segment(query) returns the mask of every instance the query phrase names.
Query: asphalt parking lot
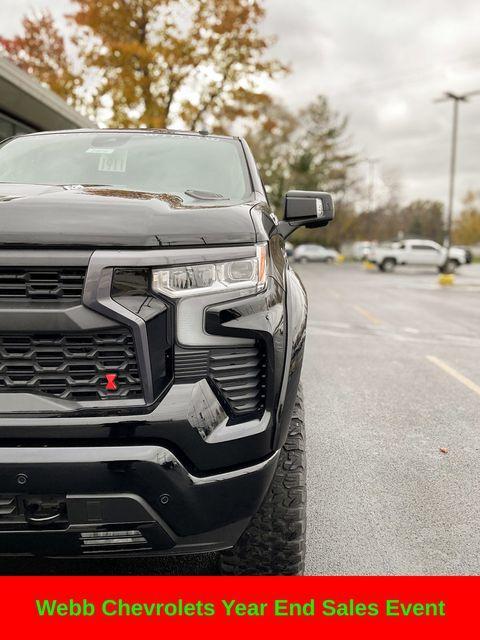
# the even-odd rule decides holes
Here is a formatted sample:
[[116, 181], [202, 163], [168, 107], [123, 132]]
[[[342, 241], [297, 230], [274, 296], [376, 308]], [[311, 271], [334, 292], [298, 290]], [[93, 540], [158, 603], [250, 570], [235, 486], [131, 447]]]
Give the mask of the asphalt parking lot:
[[478, 469], [480, 446], [480, 265], [464, 266], [452, 288], [440, 288], [435, 272], [402, 270], [389, 274], [363, 270], [355, 265], [324, 266], [311, 265], [298, 269], [310, 294], [310, 323], [304, 374], [308, 423], [309, 469], [309, 498], [308, 573], [315, 574], [478, 574], [480, 570], [480, 485]]
[[[439, 287], [434, 271], [402, 270], [389, 275], [363, 269], [359, 264], [326, 265], [312, 264], [297, 267], [309, 294], [310, 308], [308, 338], [303, 378], [307, 412], [309, 505], [307, 573], [312, 574], [480, 574], [480, 365], [480, 264], [463, 267], [453, 287]], [[2, 573], [33, 573], [206, 574], [215, 572], [215, 557], [130, 561], [75, 561], [1, 560]]]

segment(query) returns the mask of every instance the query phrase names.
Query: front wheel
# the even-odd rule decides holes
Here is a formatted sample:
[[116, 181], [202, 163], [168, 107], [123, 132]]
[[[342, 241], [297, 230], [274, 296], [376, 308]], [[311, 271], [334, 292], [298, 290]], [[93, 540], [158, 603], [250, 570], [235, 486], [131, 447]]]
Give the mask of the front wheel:
[[281, 449], [277, 467], [270, 487], [262, 505], [237, 543], [233, 548], [220, 553], [220, 566], [222, 575], [302, 575], [304, 570], [306, 526], [306, 471], [304, 415], [302, 394], [299, 388], [286, 442]]
[[455, 273], [455, 272], [459, 265], [458, 261], [454, 259], [448, 259], [444, 265], [439, 268], [440, 273], [451, 274]]
[[394, 259], [390, 258], [385, 258], [379, 266], [379, 269], [384, 272], [390, 273], [394, 271], [396, 265], [396, 261]]

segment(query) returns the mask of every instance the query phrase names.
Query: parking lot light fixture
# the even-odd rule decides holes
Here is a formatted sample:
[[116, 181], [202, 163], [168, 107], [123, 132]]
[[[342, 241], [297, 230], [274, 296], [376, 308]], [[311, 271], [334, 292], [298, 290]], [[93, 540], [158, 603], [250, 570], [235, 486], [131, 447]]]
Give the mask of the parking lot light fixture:
[[[446, 249], [445, 266], [448, 264], [450, 252], [451, 240], [451, 233], [453, 213], [456, 167], [457, 151], [459, 102], [468, 102], [469, 98], [474, 96], [480, 94], [480, 89], [462, 94], [458, 94], [451, 92], [445, 92], [443, 97], [436, 100], [436, 102], [443, 102], [453, 100], [453, 114], [452, 137], [451, 145], [450, 166], [449, 192], [448, 201], [447, 218]], [[441, 281], [442, 273], [439, 280], [441, 285], [447, 283]], [[453, 284], [453, 275], [451, 280], [448, 284]]]

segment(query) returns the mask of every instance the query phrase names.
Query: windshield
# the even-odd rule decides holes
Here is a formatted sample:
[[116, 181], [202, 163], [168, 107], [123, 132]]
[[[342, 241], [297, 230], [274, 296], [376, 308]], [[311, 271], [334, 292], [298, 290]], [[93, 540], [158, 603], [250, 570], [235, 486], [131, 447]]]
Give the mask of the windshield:
[[177, 134], [129, 132], [72, 132], [20, 137], [9, 141], [0, 146], [0, 182], [54, 185], [105, 185], [121, 189], [159, 193], [173, 193], [197, 199], [245, 199], [251, 192], [245, 160], [239, 140]]

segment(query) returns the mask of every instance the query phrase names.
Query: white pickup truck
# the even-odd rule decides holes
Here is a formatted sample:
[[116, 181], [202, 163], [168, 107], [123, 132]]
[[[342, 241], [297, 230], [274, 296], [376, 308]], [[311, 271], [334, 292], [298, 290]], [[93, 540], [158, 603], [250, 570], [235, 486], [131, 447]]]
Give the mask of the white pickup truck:
[[430, 266], [438, 268], [439, 271], [447, 273], [453, 273], [457, 267], [466, 263], [467, 259], [466, 252], [462, 249], [451, 247], [448, 253], [448, 261], [447, 258], [447, 249], [434, 241], [424, 240], [407, 240], [392, 243], [388, 246], [373, 246], [367, 255], [367, 260], [372, 263], [376, 264], [381, 271], [388, 272], [392, 272], [396, 266], [402, 265], [417, 266]]

